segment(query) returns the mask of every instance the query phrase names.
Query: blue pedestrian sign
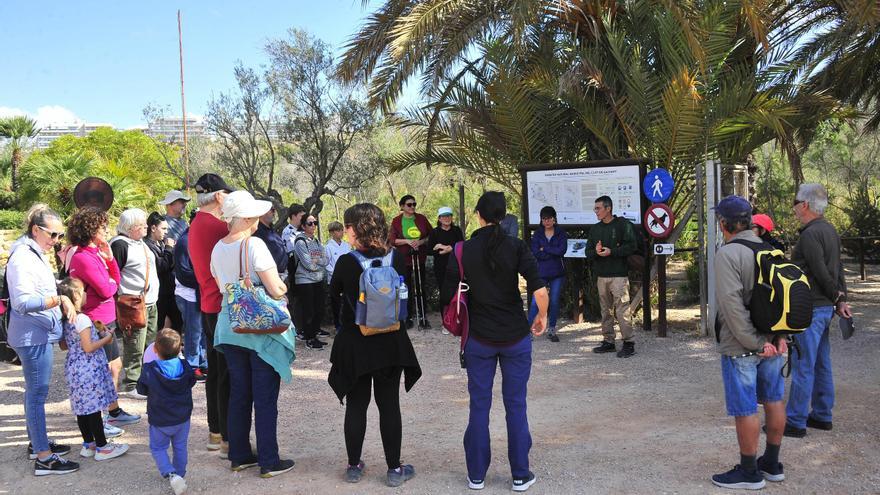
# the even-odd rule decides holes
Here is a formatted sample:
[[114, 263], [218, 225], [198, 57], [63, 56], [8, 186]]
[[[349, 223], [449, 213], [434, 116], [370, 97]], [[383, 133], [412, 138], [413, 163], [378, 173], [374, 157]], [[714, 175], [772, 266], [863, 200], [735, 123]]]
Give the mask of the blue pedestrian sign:
[[663, 203], [669, 198], [674, 188], [674, 180], [671, 175], [666, 169], [661, 168], [657, 168], [652, 170], [647, 171], [643, 184], [643, 191], [646, 197], [653, 203]]

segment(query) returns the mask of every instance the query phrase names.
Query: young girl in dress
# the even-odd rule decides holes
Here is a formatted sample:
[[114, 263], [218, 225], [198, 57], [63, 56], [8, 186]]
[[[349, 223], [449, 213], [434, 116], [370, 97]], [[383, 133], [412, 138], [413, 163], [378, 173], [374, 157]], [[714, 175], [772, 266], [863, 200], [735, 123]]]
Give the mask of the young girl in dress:
[[81, 457], [93, 457], [97, 462], [122, 456], [130, 447], [126, 444], [116, 444], [106, 440], [101, 412], [118, 399], [116, 394], [103, 346], [111, 340], [112, 336], [98, 320], [94, 323], [84, 314], [80, 312], [85, 299], [84, 285], [77, 279], [67, 278], [60, 285], [60, 292], [72, 301], [77, 313], [73, 322], [65, 321], [63, 325], [63, 335], [68, 351], [65, 363], [65, 376], [68, 384], [71, 409], [77, 417], [77, 422], [83, 438], [83, 446], [80, 452]]

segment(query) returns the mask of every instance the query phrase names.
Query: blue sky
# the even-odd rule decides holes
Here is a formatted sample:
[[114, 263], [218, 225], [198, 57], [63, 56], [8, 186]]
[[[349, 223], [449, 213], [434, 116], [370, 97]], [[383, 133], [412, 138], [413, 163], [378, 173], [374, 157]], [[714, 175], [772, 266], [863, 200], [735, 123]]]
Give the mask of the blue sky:
[[179, 63], [176, 12], [180, 8], [183, 18], [187, 113], [202, 115], [211, 95], [234, 87], [232, 69], [237, 59], [255, 68], [266, 61], [261, 49], [267, 39], [283, 37], [290, 26], [304, 28], [338, 49], [359, 27], [370, 10], [363, 8], [360, 0], [254, 0], [136, 1], [54, 0], [1, 0], [0, 5], [0, 36], [6, 47], [0, 53], [0, 114], [24, 112], [41, 120], [41, 124], [75, 118], [87, 122], [107, 123], [119, 127], [143, 126], [142, 109], [148, 102], [170, 105], [174, 114], [180, 113]]

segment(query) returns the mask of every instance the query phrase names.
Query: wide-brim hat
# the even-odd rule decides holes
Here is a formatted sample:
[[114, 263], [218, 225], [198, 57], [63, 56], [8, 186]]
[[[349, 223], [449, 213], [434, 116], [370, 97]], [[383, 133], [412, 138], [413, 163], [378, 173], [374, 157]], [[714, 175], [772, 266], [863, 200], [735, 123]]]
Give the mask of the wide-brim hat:
[[73, 194], [74, 205], [78, 208], [89, 206], [97, 207], [103, 211], [108, 211], [113, 204], [114, 196], [111, 186], [103, 179], [96, 177], [87, 177], [78, 183], [75, 187]]
[[170, 190], [165, 196], [158, 204], [163, 205], [168, 205], [178, 200], [182, 200], [186, 202], [191, 201], [191, 198], [187, 196], [179, 190]]
[[250, 218], [259, 217], [267, 213], [273, 206], [271, 202], [255, 199], [248, 191], [235, 191], [228, 194], [223, 202], [222, 211], [222, 216], [229, 221], [233, 218]]

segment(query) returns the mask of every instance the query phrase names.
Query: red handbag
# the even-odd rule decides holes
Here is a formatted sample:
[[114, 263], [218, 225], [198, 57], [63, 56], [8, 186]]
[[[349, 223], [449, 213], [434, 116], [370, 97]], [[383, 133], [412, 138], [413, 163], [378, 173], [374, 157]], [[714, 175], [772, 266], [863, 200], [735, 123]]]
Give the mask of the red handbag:
[[467, 303], [467, 294], [469, 287], [465, 280], [462, 260], [463, 242], [460, 241], [455, 244], [452, 253], [458, 264], [459, 278], [458, 287], [455, 294], [449, 304], [444, 307], [442, 324], [451, 334], [461, 337], [460, 352], [460, 360], [463, 368], [465, 367], [464, 362], [464, 349], [468, 337], [469, 325], [469, 317]]

